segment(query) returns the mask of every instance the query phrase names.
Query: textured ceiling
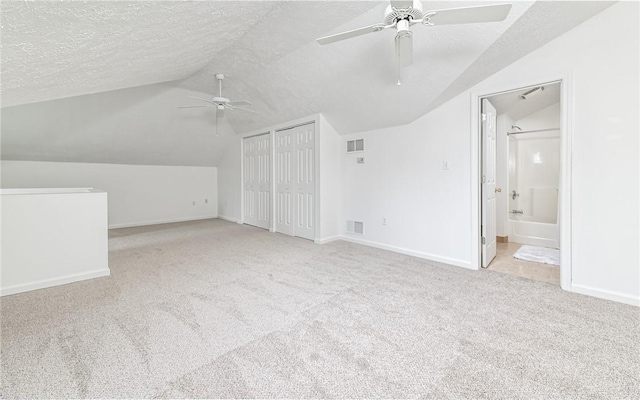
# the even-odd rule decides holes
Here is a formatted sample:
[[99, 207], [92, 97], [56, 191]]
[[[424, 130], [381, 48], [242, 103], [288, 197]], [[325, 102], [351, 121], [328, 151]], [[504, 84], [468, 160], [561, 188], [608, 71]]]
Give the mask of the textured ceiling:
[[489, 100], [499, 114], [506, 113], [515, 121], [525, 117], [559, 102], [561, 99], [560, 83], [544, 85], [544, 90], [532, 96], [522, 100], [520, 96], [532, 88], [526, 88], [489, 97]]
[[229, 2], [101, 1], [65, 2], [35, 1], [24, 2], [2, 1], [2, 105], [8, 106], [175, 80], [189, 76], [204, 66], [220, 52], [233, 45], [235, 40], [251, 29], [252, 25], [268, 17], [269, 13], [279, 7], [277, 2]]
[[[402, 70], [402, 86], [397, 86], [393, 47], [394, 32], [389, 30], [320, 47], [314, 39], [320, 36], [381, 22], [387, 2], [299, 1], [132, 1], [67, 1], [45, 2], [2, 1], [1, 99], [3, 110], [2, 157], [35, 158], [74, 161], [92, 159], [110, 162], [199, 165], [216, 165], [216, 159], [203, 159], [197, 139], [189, 142], [193, 155], [187, 149], [177, 158], [171, 149], [185, 147], [179, 134], [186, 120], [209, 117], [207, 110], [170, 110], [160, 108], [190, 103], [187, 94], [216, 92], [215, 73], [223, 72], [231, 76], [223, 82], [225, 97], [250, 100], [260, 115], [237, 112], [227, 114], [226, 121], [230, 130], [240, 134], [322, 111], [341, 134], [408, 123], [606, 8], [612, 2], [515, 2], [507, 20], [497, 23], [429, 27], [414, 26], [414, 65]], [[84, 104], [91, 103], [90, 116], [101, 106], [115, 113], [113, 118], [99, 115], [117, 126], [130, 122], [138, 129], [127, 129], [128, 135], [120, 135], [104, 125], [87, 136], [79, 134], [65, 138], [19, 127], [19, 116], [43, 114], [77, 122], [77, 117], [63, 113], [83, 113]], [[160, 83], [161, 95], [145, 103], [158, 106], [154, 129], [175, 129], [156, 142], [135, 117], [136, 107], [126, 107], [133, 92], [120, 89]], [[505, 2], [501, 0], [485, 2], [469, 1], [424, 1], [425, 10]], [[50, 100], [107, 92], [62, 103]], [[201, 126], [210, 133], [210, 120]], [[117, 135], [117, 142], [110, 142], [110, 134]], [[71, 124], [56, 124], [63, 130]], [[119, 100], [124, 106], [110, 107]], [[136, 96], [151, 90], [134, 91]], [[31, 107], [24, 104], [44, 102]], [[145, 112], [154, 113], [150, 106]]]

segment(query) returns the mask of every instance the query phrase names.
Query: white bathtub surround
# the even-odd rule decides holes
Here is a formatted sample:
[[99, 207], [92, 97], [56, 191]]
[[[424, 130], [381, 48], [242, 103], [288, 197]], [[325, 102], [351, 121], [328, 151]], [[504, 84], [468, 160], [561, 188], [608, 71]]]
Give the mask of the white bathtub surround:
[[558, 249], [545, 247], [527, 245], [523, 245], [518, 250], [513, 257], [518, 259], [540, 263], [559, 266], [560, 264], [560, 252]]
[[109, 275], [108, 258], [107, 193], [87, 188], [77, 189], [64, 189], [4, 189], [0, 191], [1, 213], [2, 218], [0, 292], [2, 296], [38, 289]]
[[509, 161], [510, 169], [508, 186], [509, 230], [510, 240], [518, 243], [558, 248], [559, 244], [560, 229], [559, 224], [559, 206], [561, 134], [558, 125], [559, 103], [516, 121], [516, 125], [523, 127], [523, 133], [509, 135]]

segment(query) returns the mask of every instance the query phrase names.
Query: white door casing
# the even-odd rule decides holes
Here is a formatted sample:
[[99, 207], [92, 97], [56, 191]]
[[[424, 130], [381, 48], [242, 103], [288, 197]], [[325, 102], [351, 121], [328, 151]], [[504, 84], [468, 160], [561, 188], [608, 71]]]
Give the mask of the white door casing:
[[293, 146], [294, 142], [292, 129], [282, 131], [276, 132], [275, 145], [275, 156], [276, 160], [275, 179], [275, 203], [276, 207], [275, 224], [275, 231], [292, 236], [294, 235], [293, 222], [293, 177], [292, 170], [294, 166], [293, 160], [294, 156]]
[[496, 167], [497, 137], [496, 125], [497, 121], [496, 110], [487, 99], [482, 99], [482, 106], [482, 185], [481, 187], [482, 193], [482, 265], [485, 269], [496, 256]]
[[244, 214], [243, 219], [244, 223], [267, 229], [270, 227], [270, 167], [270, 134], [265, 134], [244, 139], [244, 177], [243, 181], [244, 185]]

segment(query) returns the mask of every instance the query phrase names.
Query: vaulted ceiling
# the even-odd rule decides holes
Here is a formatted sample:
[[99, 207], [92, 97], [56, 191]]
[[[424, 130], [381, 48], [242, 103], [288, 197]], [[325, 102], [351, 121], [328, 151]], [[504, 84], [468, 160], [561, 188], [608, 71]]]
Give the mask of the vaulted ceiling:
[[[247, 132], [321, 111], [341, 134], [408, 123], [608, 7], [612, 2], [538, 2], [516, 1], [506, 20], [496, 23], [414, 28], [414, 65], [402, 70], [402, 85], [397, 87], [393, 45], [394, 32], [388, 30], [324, 46], [318, 45], [314, 39], [329, 34], [381, 22], [388, 2], [302, 1], [133, 1], [2, 2], [2, 107], [8, 107], [160, 83], [186, 92], [216, 93], [215, 73], [223, 72], [231, 76], [224, 81], [224, 97], [249, 100], [260, 114], [228, 113], [226, 119], [236, 133]], [[425, 10], [505, 2], [447, 1], [424, 1]], [[134, 146], [139, 141], [131, 131], [131, 139], [122, 141], [122, 146]], [[185, 164], [200, 165], [198, 161], [184, 160]], [[7, 144], [3, 131], [3, 145]]]

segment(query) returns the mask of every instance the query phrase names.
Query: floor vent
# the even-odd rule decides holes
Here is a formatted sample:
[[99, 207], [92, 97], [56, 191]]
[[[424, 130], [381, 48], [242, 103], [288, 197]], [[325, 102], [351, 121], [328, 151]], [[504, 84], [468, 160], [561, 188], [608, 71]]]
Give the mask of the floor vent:
[[348, 153], [353, 152], [359, 152], [364, 151], [364, 139], [359, 139], [355, 140], [347, 141], [347, 151]]
[[357, 221], [348, 220], [347, 223], [347, 233], [353, 234], [357, 234], [362, 235], [363, 233], [363, 222]]

